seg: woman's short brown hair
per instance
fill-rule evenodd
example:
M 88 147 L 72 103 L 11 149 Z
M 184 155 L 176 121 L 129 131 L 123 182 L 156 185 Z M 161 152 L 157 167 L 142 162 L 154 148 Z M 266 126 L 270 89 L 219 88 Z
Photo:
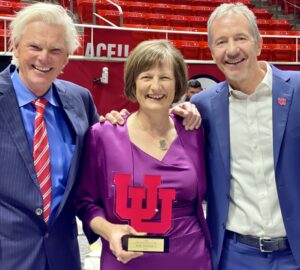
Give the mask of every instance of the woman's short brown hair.
M 150 69 L 156 65 L 161 65 L 164 63 L 168 62 L 172 63 L 173 67 L 174 75 L 176 81 L 175 86 L 175 94 L 173 102 L 177 102 L 182 96 L 185 92 L 187 88 L 187 68 L 182 55 L 173 45 L 166 40 L 149 40 L 141 42 L 137 47 L 136 46 L 130 54 L 125 65 L 124 79 L 125 83 L 125 96 L 131 100 L 136 102 L 136 80 L 139 74 Z

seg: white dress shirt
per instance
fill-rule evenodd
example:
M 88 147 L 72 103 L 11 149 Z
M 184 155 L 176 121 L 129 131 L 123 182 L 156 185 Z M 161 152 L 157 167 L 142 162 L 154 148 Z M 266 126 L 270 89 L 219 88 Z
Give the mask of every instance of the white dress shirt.
M 266 62 L 267 71 L 263 80 L 251 95 L 247 95 L 240 91 L 230 88 L 229 106 L 230 120 L 230 140 L 231 162 L 231 182 L 229 211 L 226 229 L 242 234 L 247 235 L 270 237 L 277 237 L 286 236 L 286 233 L 279 204 L 275 180 L 273 152 L 272 111 L 272 69 Z

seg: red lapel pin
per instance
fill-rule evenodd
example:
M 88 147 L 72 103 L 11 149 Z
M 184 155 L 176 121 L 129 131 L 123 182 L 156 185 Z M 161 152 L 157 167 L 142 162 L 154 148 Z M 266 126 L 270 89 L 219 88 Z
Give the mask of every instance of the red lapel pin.
M 286 104 L 286 98 L 278 98 L 278 104 L 282 106 L 285 106 Z

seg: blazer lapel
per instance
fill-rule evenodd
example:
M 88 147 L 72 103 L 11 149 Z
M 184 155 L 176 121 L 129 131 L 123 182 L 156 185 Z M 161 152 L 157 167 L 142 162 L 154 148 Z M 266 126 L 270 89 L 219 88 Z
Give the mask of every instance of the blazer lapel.
M 225 171 L 226 175 L 230 178 L 230 148 L 229 125 L 229 101 L 228 97 L 229 93 L 228 90 L 227 83 L 224 83 L 222 87 L 217 90 L 217 95 L 212 99 L 211 104 L 213 112 L 212 115 L 214 123 L 215 121 L 215 126 L 217 137 L 217 141 L 219 145 Z
M 31 154 L 25 131 L 23 127 L 23 122 L 16 96 L 9 76 L 9 69 L 7 69 L 7 78 L 6 85 L 1 85 L 0 96 L 0 116 L 2 119 L 1 123 L 5 126 L 9 132 L 11 137 L 19 152 L 24 161 L 25 166 L 26 166 L 31 177 L 35 185 L 39 190 L 39 186 L 34 167 L 32 154 Z
M 292 102 L 292 98 L 294 89 L 288 84 L 286 82 L 289 78 L 285 79 L 279 76 L 281 71 L 273 68 L 273 72 L 275 76 L 273 74 L 273 85 L 272 96 L 273 132 L 273 140 L 274 162 L 274 167 L 276 168 L 280 151 L 281 146 L 287 122 L 289 110 Z
M 59 87 L 55 84 L 54 84 L 57 91 L 58 96 L 62 106 L 62 108 L 66 114 L 67 118 L 73 129 L 76 135 L 78 134 L 80 129 L 80 125 L 81 121 L 80 122 L 77 116 L 78 112 L 75 104 L 74 103 L 72 98 L 64 88 L 60 87 Z
M 72 102 L 72 98 L 68 95 L 68 91 L 61 87 L 58 87 L 55 83 L 55 88 L 59 97 L 60 102 L 70 124 L 72 129 L 71 134 L 74 136 L 75 146 L 74 152 L 71 161 L 66 188 L 62 200 L 56 213 L 57 217 L 65 204 L 69 196 L 71 190 L 74 184 L 77 174 L 78 164 L 78 160 L 80 156 L 81 147 L 83 138 L 83 132 L 81 132 L 80 124 L 81 122 L 77 116 L 78 112 L 76 109 L 76 105 Z

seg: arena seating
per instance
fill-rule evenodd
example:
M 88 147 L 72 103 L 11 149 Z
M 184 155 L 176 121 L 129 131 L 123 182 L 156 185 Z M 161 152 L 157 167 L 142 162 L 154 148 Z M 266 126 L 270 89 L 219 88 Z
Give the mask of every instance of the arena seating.
M 208 17 L 209 15 L 214 9 L 218 4 L 218 2 L 223 2 L 218 0 L 212 1 L 215 4 L 211 5 L 208 1 L 200 0 L 206 3 L 205 5 L 198 0 L 190 1 L 194 4 L 189 4 L 185 1 L 183 5 L 181 1 L 177 1 L 169 2 L 172 0 L 164 0 L 163 4 L 151 0 L 146 2 L 134 1 L 116 1 L 122 8 L 124 12 L 128 11 L 135 12 L 158 14 L 171 14 L 178 15 L 195 16 L 199 16 Z M 91 22 L 92 6 L 93 0 L 77 0 L 76 3 L 77 3 L 79 16 L 83 23 Z M 102 1 L 96 1 L 96 8 L 103 10 L 116 10 L 115 6 L 104 0 Z M 254 13 L 256 14 L 257 18 L 266 19 L 270 19 L 272 15 L 265 9 L 253 9 Z M 250 1 L 243 1 L 251 7 Z
M 287 1 L 283 1 L 282 7 L 284 12 L 284 14 L 294 14 L 295 11 L 296 15 L 299 15 L 300 14 L 300 0 L 291 0 Z
M 212 1 L 202 0 L 157 0 L 137 1 L 113 0 L 123 8 L 123 27 L 134 28 L 172 31 L 195 32 L 206 32 L 206 25 L 208 17 L 215 7 L 222 3 L 231 2 L 231 0 L 216 0 Z M 300 37 L 300 31 L 296 31 L 292 30 L 292 25 L 286 20 L 278 20 L 272 19 L 272 14 L 266 9 L 255 8 L 250 0 L 238 0 L 251 8 L 256 15 L 261 34 L 268 35 L 272 37 L 264 37 L 264 44 L 260 58 L 272 61 L 295 61 L 296 41 L 296 37 Z M 208 48 L 206 35 L 195 35 L 186 33 L 170 32 L 168 37 L 183 53 L 187 59 L 204 60 L 211 60 L 210 52 Z M 78 17 L 81 23 L 92 23 L 93 19 L 93 0 L 72 0 L 73 12 L 78 13 Z M 110 3 L 106 0 L 96 0 L 96 12 L 100 15 L 118 26 L 120 25 L 120 15 L 115 6 Z M 13 17 L 15 13 L 28 4 L 17 0 L 10 1 L 0 0 L 0 16 Z M 134 38 L 139 41 L 152 38 L 165 38 L 167 34 L 159 32 L 155 32 L 135 31 Z M 9 38 L 9 33 L 4 31 L 4 25 L 3 20 L 0 20 L 0 50 L 3 50 L 4 37 Z M 269 5 L 274 5 L 275 2 L 285 7 L 287 1 L 279 0 L 269 0 Z M 70 8 L 70 0 L 61 0 L 61 4 L 66 8 Z M 98 17 L 95 22 L 99 25 L 108 25 Z M 74 52 L 78 55 L 83 55 L 83 47 Z M 84 35 L 80 35 L 80 42 L 84 45 Z M 285 8 L 284 12 L 291 12 Z M 273 35 L 281 36 L 275 38 Z M 300 0 L 296 2 L 300 5 Z
M 12 12 L 12 3 L 11 3 L 7 1 L 0 1 L 0 13 L 9 14 L 13 13 Z
M 123 13 L 123 21 L 125 27 L 134 28 L 155 29 L 164 30 L 200 32 L 205 32 L 208 17 L 217 5 L 226 2 L 232 2 L 229 0 L 224 1 L 218 0 L 213 1 L 197 0 L 188 0 L 183 2 L 178 0 L 162 0 L 134 1 L 114 0 L 122 7 Z M 266 9 L 254 8 L 250 1 L 244 0 L 243 2 L 251 8 L 257 17 L 257 22 L 262 33 L 266 35 L 280 35 L 280 38 L 272 38 L 268 37 L 264 38 L 265 45 L 263 49 L 261 57 L 266 56 L 266 60 L 276 60 L 277 56 L 280 60 L 291 59 L 286 52 L 290 45 L 294 45 L 296 39 L 290 38 L 284 38 L 285 35 L 290 36 L 297 36 L 299 32 L 292 31 L 292 25 L 286 20 L 278 20 L 272 19 L 272 14 Z M 211 60 L 210 52 L 207 47 L 206 36 L 178 33 L 169 33 L 168 37 L 183 53 L 187 59 L 192 59 Z M 120 25 L 120 16 L 115 6 L 104 0 L 96 2 L 97 13 L 117 25 Z M 92 23 L 92 0 L 77 0 L 79 17 L 83 23 Z M 155 32 L 149 33 L 138 32 L 134 36 L 139 40 L 154 38 L 163 38 L 164 34 Z M 101 25 L 108 25 L 102 20 L 97 18 L 97 23 Z M 274 42 L 284 46 L 271 46 Z M 268 50 L 279 50 L 273 53 Z

